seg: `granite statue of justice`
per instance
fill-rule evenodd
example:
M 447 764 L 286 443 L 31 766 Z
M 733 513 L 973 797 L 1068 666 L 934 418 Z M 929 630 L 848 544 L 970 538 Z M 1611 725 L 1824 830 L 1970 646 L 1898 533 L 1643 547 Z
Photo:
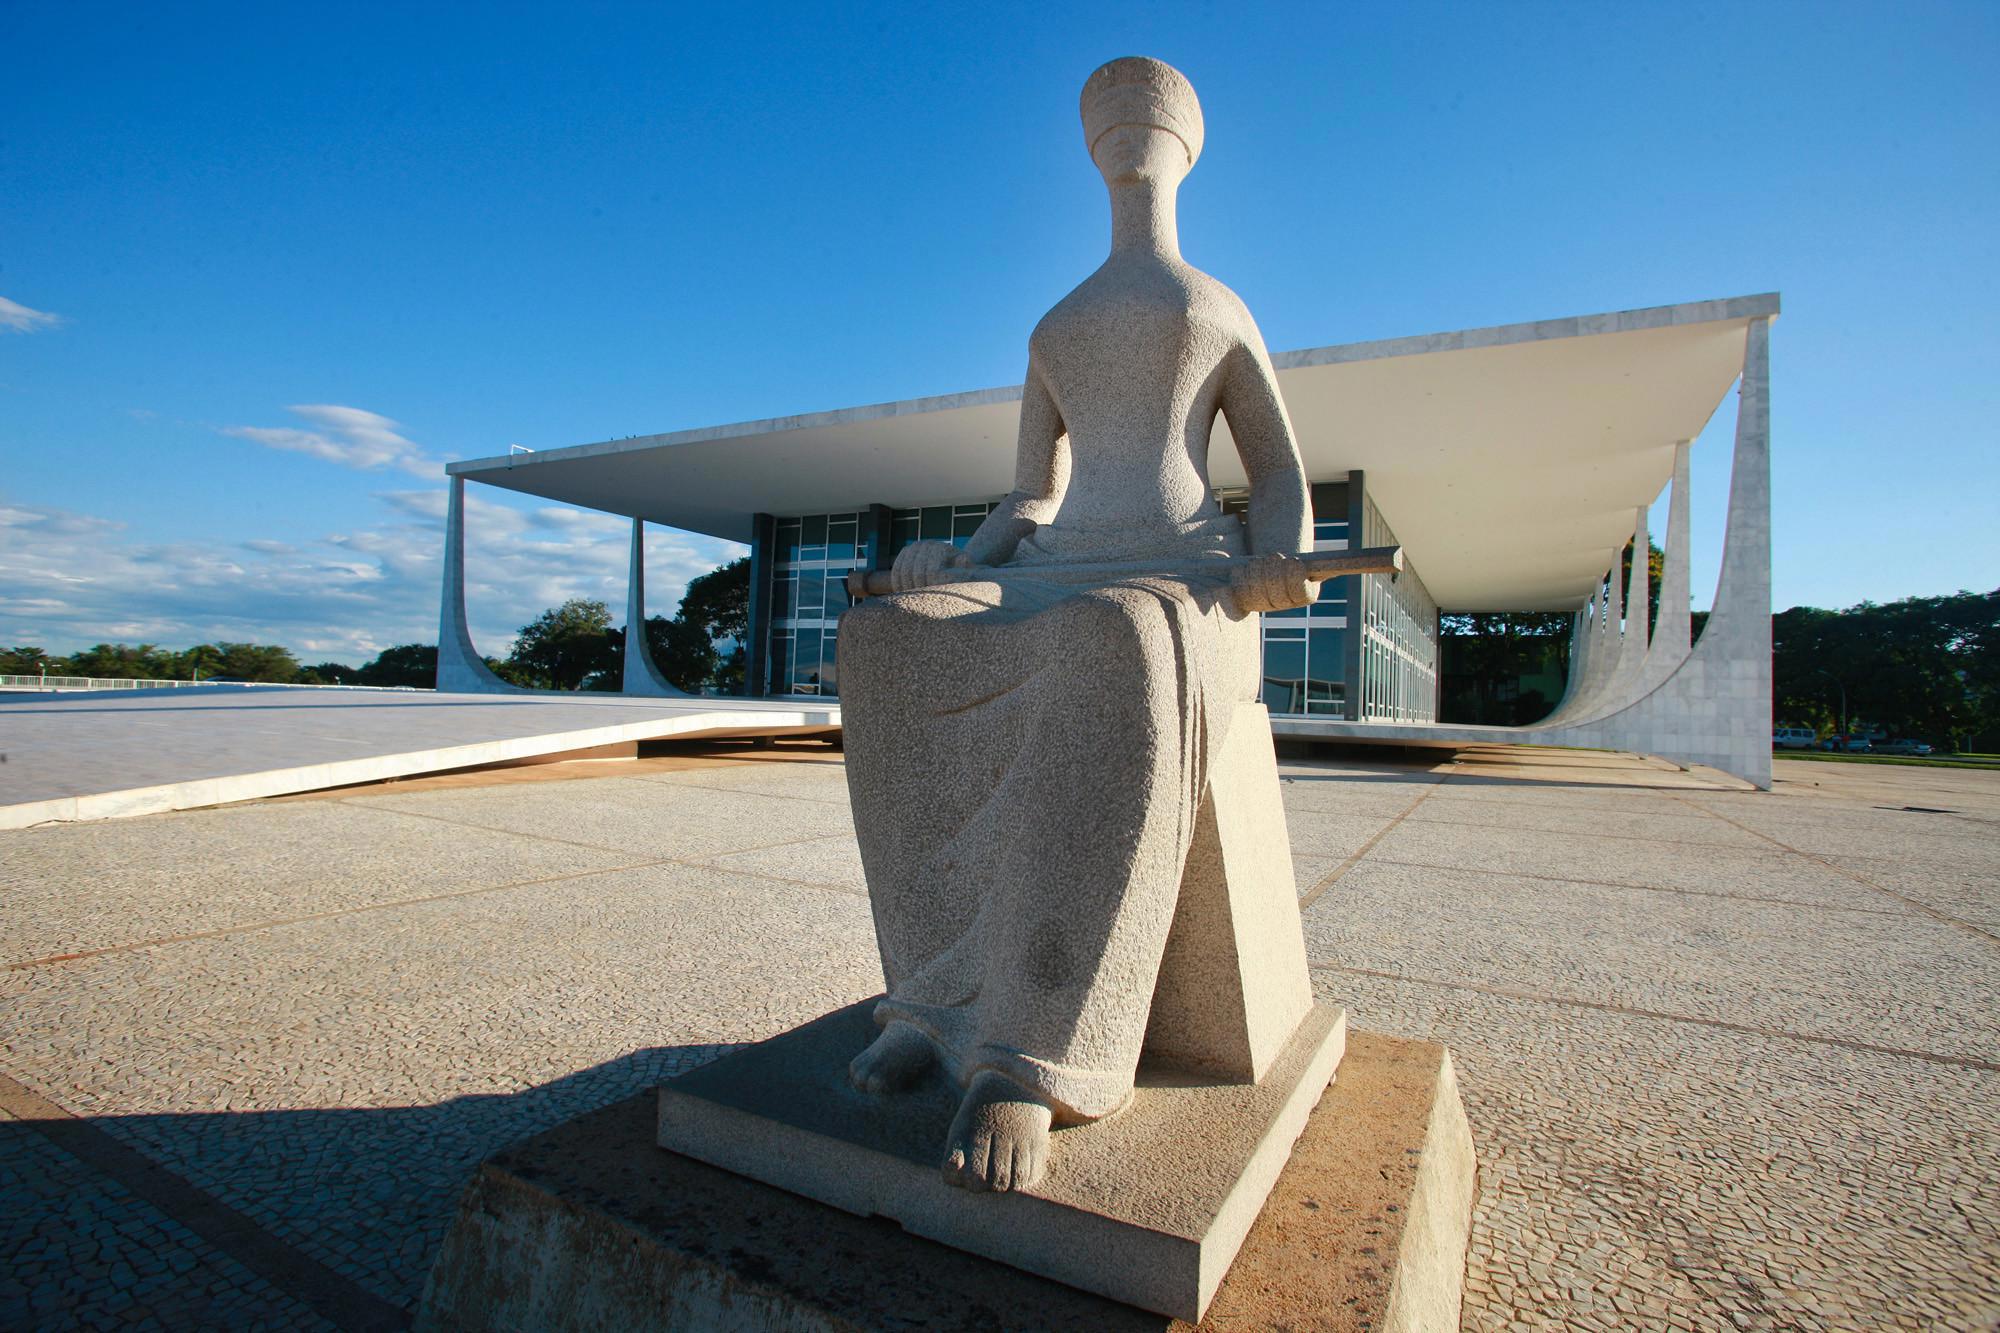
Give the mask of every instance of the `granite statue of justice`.
M 1176 191 L 1203 149 L 1203 115 L 1188 80 L 1158 60 L 1125 57 L 1093 72 L 1080 95 L 1085 144 L 1110 193 L 1111 255 L 1039 322 L 1030 339 L 1013 489 L 962 550 L 938 542 L 911 545 L 860 590 L 887 591 L 852 607 L 841 622 L 842 700 L 850 790 L 887 990 L 873 1011 L 878 1033 L 848 1070 L 854 1087 L 888 1099 L 942 1070 L 963 1092 L 940 1157 L 946 1181 L 975 1190 L 1029 1190 L 1046 1171 L 1053 1127 L 1111 1117 L 1130 1100 L 1212 763 L 1260 682 L 1258 613 L 1306 605 L 1329 572 L 1397 567 L 1392 552 L 1312 560 L 1309 491 L 1263 339 L 1240 298 L 1181 257 L 1176 232 Z M 1209 445 L 1216 416 L 1224 416 L 1250 482 L 1247 522 L 1219 510 L 1208 473 Z M 1286 861 L 1284 891 L 1300 1012 L 1309 1005 Z

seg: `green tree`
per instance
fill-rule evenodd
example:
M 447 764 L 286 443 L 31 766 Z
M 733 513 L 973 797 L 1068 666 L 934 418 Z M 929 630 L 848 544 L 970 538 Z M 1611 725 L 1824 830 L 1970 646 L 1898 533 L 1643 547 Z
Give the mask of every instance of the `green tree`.
M 349 685 L 358 683 L 359 670 L 341 663 L 328 661 L 300 668 L 299 683 L 325 685 Z
M 597 676 L 609 675 L 615 682 L 620 665 L 610 639 L 611 615 L 604 601 L 575 598 L 547 611 L 522 628 L 507 661 L 517 683 L 563 690 L 577 690 Z
M 748 625 L 750 559 L 746 556 L 691 580 L 683 597 L 676 617 L 704 630 L 711 639 L 745 639 Z
M 0 674 L 36 675 L 41 674 L 67 674 L 61 667 L 61 660 L 52 658 L 41 648 L 32 646 L 17 646 L 9 649 L 0 650 Z
M 64 674 L 110 679 L 187 679 L 180 665 L 180 654 L 148 644 L 130 645 L 100 643 L 70 656 L 65 662 Z
M 429 688 L 436 687 L 438 649 L 435 645 L 413 643 L 388 648 L 357 670 L 353 684 Z
M 1864 603 L 1839 611 L 1796 606 L 1773 617 L 1773 723 L 1837 727 L 1843 693 L 1850 725 L 1964 748 L 2000 727 L 1996 696 L 2000 696 L 2000 590 L 1987 593 L 1961 592 L 1951 596 L 1909 598 L 1886 604 Z
M 677 615 L 673 618 L 649 617 L 645 625 L 649 650 L 662 675 L 675 687 L 691 693 L 697 693 L 712 682 L 720 661 L 720 655 L 707 628 Z
M 265 683 L 296 683 L 300 677 L 300 665 L 290 650 L 281 646 L 234 642 L 196 645 L 180 657 L 189 669 L 177 672 L 176 678 L 194 679 L 197 667 L 200 679 L 222 678 L 226 680 Z

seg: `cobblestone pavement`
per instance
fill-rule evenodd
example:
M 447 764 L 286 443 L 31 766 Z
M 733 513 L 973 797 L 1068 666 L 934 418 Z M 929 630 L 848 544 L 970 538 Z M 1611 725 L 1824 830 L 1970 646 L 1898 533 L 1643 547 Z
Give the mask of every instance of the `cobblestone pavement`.
M 0 834 L 0 1327 L 394 1327 L 405 1325 L 463 1183 L 478 1161 L 509 1142 L 871 992 L 880 982 L 839 762 L 802 747 L 751 758 L 606 762 L 413 782 L 215 810 Z M 1284 762 L 1285 792 L 1316 983 L 1359 1027 L 1442 1040 L 1453 1047 L 1481 1158 L 1464 1320 L 1467 1328 L 1993 1328 L 2000 1310 L 2000 774 L 1780 761 L 1777 791 L 1752 794 L 1621 755 L 1475 749 L 1437 766 L 1322 758 Z

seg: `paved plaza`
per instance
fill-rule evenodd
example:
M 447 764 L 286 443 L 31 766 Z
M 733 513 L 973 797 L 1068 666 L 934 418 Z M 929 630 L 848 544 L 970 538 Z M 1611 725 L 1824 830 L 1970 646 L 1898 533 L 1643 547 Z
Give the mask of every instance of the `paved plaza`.
M 406 1323 L 472 1166 L 505 1144 L 873 992 L 880 980 L 839 756 L 804 745 L 427 779 L 217 809 L 0 832 L 0 1327 L 399 1327 Z M 2000 1306 L 2000 773 L 1781 761 L 1771 794 L 1623 755 L 1475 749 L 1418 763 L 1328 755 L 1282 763 L 1315 985 L 1362 1029 L 1437 1039 L 1453 1048 L 1480 1158 L 1465 1311 L 1466 1328 L 1993 1328 Z

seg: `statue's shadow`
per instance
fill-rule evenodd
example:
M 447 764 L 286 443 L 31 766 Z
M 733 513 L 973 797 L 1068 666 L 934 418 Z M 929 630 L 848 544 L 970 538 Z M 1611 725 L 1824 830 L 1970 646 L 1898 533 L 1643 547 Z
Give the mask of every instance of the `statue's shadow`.
M 438 1102 L 397 1105 L 68 1117 L 30 1115 L 0 1122 L 0 1157 L 27 1165 L 0 1182 L 0 1260 L 31 1251 L 53 1256 L 38 1275 L 16 1270 L 0 1283 L 0 1325 L 38 1324 L 106 1297 L 104 1286 L 79 1294 L 82 1257 L 102 1254 L 110 1272 L 118 1270 L 114 1233 L 133 1193 L 208 1244 L 185 1247 L 198 1257 L 216 1248 L 285 1293 L 296 1293 L 316 1261 L 357 1286 L 354 1305 L 373 1297 L 413 1312 L 464 1187 L 479 1163 L 508 1146 L 580 1115 L 639 1094 L 736 1047 L 722 1044 L 646 1048 L 536 1086 L 505 1092 L 470 1092 Z M 139 1307 L 181 1311 L 198 1320 L 203 1308 L 242 1312 L 242 1303 L 205 1305 L 200 1292 L 244 1271 L 197 1260 L 194 1269 L 135 1264 L 116 1278 Z M 239 1082 L 254 1093 L 259 1077 L 248 1060 Z M 48 1156 L 49 1143 L 85 1168 Z M 486 1082 L 486 1071 L 468 1069 L 466 1083 Z M 310 1086 L 310 1076 L 292 1073 L 285 1083 Z
M 654 1087 L 738 1047 L 718 1044 L 647 1048 L 530 1088 L 498 1093 L 472 1092 L 433 1103 L 85 1117 L 31 1116 L 0 1122 L 0 1162 L 47 1161 L 49 1144 L 83 1165 L 90 1187 L 50 1189 L 0 1170 L 0 1257 L 32 1250 L 57 1256 L 38 1273 L 10 1272 L 0 1283 L 0 1326 L 88 1323 L 114 1281 L 134 1306 L 187 1325 L 240 1322 L 258 1298 L 252 1274 L 345 1327 L 395 1327 L 413 1315 L 466 1187 L 482 1161 L 584 1115 L 638 1145 L 637 1160 L 667 1153 L 651 1146 Z M 903 1232 L 892 1221 L 858 1218 L 772 1190 L 767 1205 L 811 1217 L 814 1242 L 838 1265 L 841 1254 L 948 1280 L 978 1308 L 987 1327 L 1041 1327 L 1053 1309 L 1074 1327 L 1160 1331 L 1170 1320 L 994 1265 Z M 196 1260 L 119 1269 L 103 1208 L 131 1208 L 134 1193 L 206 1244 L 185 1246 Z M 669 1178 L 701 1188 L 771 1190 L 683 1159 Z M 99 1255 L 117 1276 L 88 1283 L 66 1256 Z M 274 1300 L 266 1318 L 284 1323 L 299 1307 Z M 638 1211 L 676 1207 L 672 1198 L 641 1198 Z

